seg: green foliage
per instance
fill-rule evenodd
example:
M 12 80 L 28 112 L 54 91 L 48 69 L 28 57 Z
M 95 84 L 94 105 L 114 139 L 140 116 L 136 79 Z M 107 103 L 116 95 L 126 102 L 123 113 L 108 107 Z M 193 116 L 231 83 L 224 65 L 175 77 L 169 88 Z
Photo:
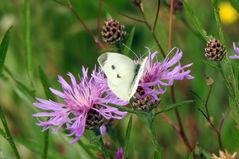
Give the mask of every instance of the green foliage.
M 230 0 L 230 1 L 232 5 L 237 11 L 239 14 L 239 1 L 235 0 Z
M 172 105 L 170 89 L 168 86 L 165 94 L 160 95 L 160 101 L 152 111 L 145 112 L 133 109 L 129 106 L 125 107 L 114 105 L 111 106 L 122 111 L 128 112 L 128 117 L 118 121 L 113 120 L 107 125 L 107 134 L 102 138 L 99 132 L 86 130 L 80 141 L 72 146 L 68 143 L 73 139 L 60 132 L 65 128 L 65 126 L 55 135 L 46 130 L 43 135 L 40 127 L 36 126 L 37 119 L 31 116 L 38 111 L 32 104 L 37 97 L 45 98 L 57 101 L 56 97 L 50 92 L 49 87 L 60 88 L 56 75 L 66 76 L 66 72 L 71 72 L 75 75 L 80 74 L 82 65 L 88 67 L 90 72 L 97 64 L 97 59 L 101 52 L 115 50 L 115 46 L 106 45 L 105 49 L 101 49 L 98 44 L 94 40 L 84 29 L 70 9 L 64 6 L 69 0 L 58 0 L 64 5 L 51 1 L 40 1 L 26 0 L 22 3 L 8 0 L 2 0 L 0 7 L 0 35 L 2 39 L 0 46 L 0 105 L 4 105 L 4 113 L 1 109 L 1 119 L 3 123 L 0 127 L 0 159 L 2 151 L 5 158 L 13 158 L 17 156 L 16 147 L 23 158 L 30 159 L 47 158 L 51 159 L 80 158 L 98 158 L 102 155 L 116 157 L 116 150 L 123 145 L 125 156 L 142 159 L 147 158 L 184 158 L 193 159 L 194 155 L 203 158 L 210 158 L 212 153 L 218 154 L 219 148 L 216 133 L 209 127 L 205 118 L 197 109 L 202 107 L 208 94 L 209 87 L 204 80 L 206 76 L 212 77 L 214 81 L 210 99 L 207 103 L 211 118 L 214 123 L 219 123 L 224 113 L 231 109 L 222 128 L 222 138 L 225 149 L 232 153 L 238 150 L 239 140 L 238 126 L 239 122 L 239 88 L 238 84 L 239 76 L 238 60 L 233 61 L 227 58 L 219 64 L 214 62 L 208 61 L 204 58 L 204 51 L 209 35 L 217 36 L 226 47 L 228 55 L 234 54 L 231 41 L 239 41 L 237 33 L 239 25 L 238 21 L 231 25 L 221 24 L 218 5 L 222 2 L 217 0 L 205 1 L 184 1 L 182 11 L 176 11 L 177 15 L 173 17 L 172 44 L 183 50 L 183 56 L 180 64 L 194 63 L 190 69 L 195 79 L 175 82 L 176 103 Z M 145 46 L 150 48 L 152 52 L 157 51 L 156 37 L 165 51 L 168 46 L 169 19 L 169 1 L 161 2 L 157 24 L 154 37 L 151 30 L 141 21 L 145 18 L 151 27 L 155 19 L 156 1 L 149 1 L 143 0 L 144 17 L 138 8 L 127 1 L 102 1 L 101 22 L 110 17 L 119 20 L 129 31 L 123 45 L 119 44 L 120 52 L 130 57 L 130 49 L 137 53 L 145 55 Z M 71 0 L 73 6 L 86 26 L 97 36 L 97 26 L 100 1 L 91 0 L 87 1 Z M 194 142 L 199 147 L 194 153 L 190 153 L 181 137 L 169 123 L 158 114 L 163 113 L 179 128 L 178 118 L 175 114 L 175 108 L 179 111 L 186 135 L 193 146 Z M 234 8 L 239 12 L 239 0 L 229 0 Z M 159 52 L 159 61 L 162 57 Z M 40 66 L 37 71 L 36 66 Z
M 126 159 L 128 155 L 129 151 L 130 142 L 130 138 L 132 126 L 132 122 L 133 118 L 132 115 L 131 115 L 129 120 L 126 132 L 125 139 L 124 151 L 123 154 L 124 152 L 123 159 Z
M 7 53 L 9 43 L 10 35 L 10 34 L 11 26 L 6 32 L 4 35 L 4 36 L 0 45 L 0 75 L 3 69 L 5 60 Z

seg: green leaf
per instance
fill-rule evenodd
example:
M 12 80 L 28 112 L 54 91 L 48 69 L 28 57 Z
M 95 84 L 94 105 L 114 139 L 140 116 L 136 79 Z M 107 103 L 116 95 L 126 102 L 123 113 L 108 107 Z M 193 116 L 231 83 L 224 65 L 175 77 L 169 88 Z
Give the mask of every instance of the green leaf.
M 42 155 L 42 150 L 43 148 L 39 143 L 32 140 L 26 139 L 27 138 L 22 138 L 18 137 L 20 138 L 16 138 L 16 141 L 21 144 L 25 146 L 26 148 L 39 155 Z M 50 149 L 49 154 L 49 159 L 64 159 L 64 156 L 60 155 L 58 154 L 60 153 L 55 152 L 54 149 Z
M 230 1 L 232 5 L 237 11 L 239 14 L 239 1 L 237 0 L 230 0 Z
M 190 23 L 188 24 L 192 24 L 193 29 L 201 35 L 206 42 L 208 40 L 208 36 L 206 31 L 204 29 L 201 23 L 197 17 L 194 13 L 193 10 L 189 4 L 185 1 L 183 1 L 186 15 L 189 19 Z
M 85 151 L 85 152 L 91 157 L 89 158 L 96 159 L 96 157 L 92 152 L 91 150 L 93 149 L 89 148 L 90 147 L 86 145 L 80 140 L 79 139 L 78 143 Z
M 239 130 L 234 126 L 231 131 L 233 139 L 234 139 L 235 146 L 238 147 L 239 147 Z
M 0 128 L 0 135 L 6 139 L 7 141 L 7 136 L 3 129 Z
M 117 108 L 121 111 L 124 111 L 135 114 L 139 114 L 137 115 L 142 114 L 140 115 L 147 113 L 143 111 L 135 110 L 131 109 L 124 106 L 110 105 L 112 107 Z
M 193 153 L 191 153 L 188 157 L 188 159 L 193 159 Z
M 161 155 L 160 152 L 156 151 L 154 153 L 154 159 L 161 159 Z
M 128 125 L 126 132 L 125 140 L 124 151 L 123 159 L 126 159 L 128 155 L 128 150 L 129 152 L 128 148 L 129 149 L 130 138 L 132 127 L 132 115 L 131 115 L 129 120 Z
M 20 159 L 20 155 L 19 154 L 16 146 L 11 133 L 9 129 L 9 128 L 4 112 L 2 107 L 0 104 L 0 118 L 5 131 L 5 137 L 9 143 L 12 148 L 17 159 Z
M 34 101 L 35 95 L 35 90 L 31 89 L 27 86 L 21 82 L 17 80 L 11 72 L 7 67 L 4 67 L 5 72 L 7 73 L 16 84 L 17 89 L 23 94 L 31 101 Z
M 174 104 L 171 104 L 167 106 L 165 106 L 167 107 L 163 109 L 156 113 L 155 112 L 155 116 L 163 112 L 166 112 L 179 107 L 184 105 L 187 104 L 195 102 L 194 100 L 188 100 Z
M 127 56 L 129 55 L 129 52 L 131 48 L 132 44 L 135 31 L 135 27 L 133 27 L 130 33 L 127 38 L 126 43 L 125 41 L 125 46 L 122 46 L 122 53 Z
M 27 71 L 29 79 L 32 80 L 33 68 L 32 56 L 31 43 L 31 0 L 24 0 L 24 44 L 25 52 L 25 56 L 24 56 L 26 61 Z
M 6 32 L 4 35 L 3 39 L 0 45 L 0 75 L 3 69 L 4 64 L 7 52 L 10 38 L 10 31 L 12 27 L 10 27 Z
M 48 99 L 52 99 L 52 100 L 56 101 L 56 98 L 50 90 L 49 87 L 50 89 L 50 84 L 49 80 L 46 75 L 42 68 L 40 66 L 39 68 L 39 74 L 42 85 L 44 89 L 44 93 L 45 91 L 46 96 Z

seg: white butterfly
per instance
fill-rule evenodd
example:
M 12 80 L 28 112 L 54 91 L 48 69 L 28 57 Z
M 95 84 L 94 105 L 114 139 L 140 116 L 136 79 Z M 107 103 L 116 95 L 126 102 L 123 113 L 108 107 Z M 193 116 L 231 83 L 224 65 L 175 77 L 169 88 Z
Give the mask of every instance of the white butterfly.
M 146 64 L 148 57 L 144 58 L 140 63 L 136 63 L 128 57 L 118 53 L 109 52 L 102 54 L 98 59 L 99 64 L 104 72 L 107 78 L 108 86 L 117 97 L 125 101 L 129 101 L 136 91 L 141 77 L 143 74 Z

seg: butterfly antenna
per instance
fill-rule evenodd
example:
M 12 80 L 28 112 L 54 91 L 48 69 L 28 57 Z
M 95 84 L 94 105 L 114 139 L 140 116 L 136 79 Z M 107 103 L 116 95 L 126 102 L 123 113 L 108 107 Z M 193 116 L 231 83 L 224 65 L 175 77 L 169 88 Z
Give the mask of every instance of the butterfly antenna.
M 123 43 L 121 44 L 124 46 L 129 50 L 139 59 L 138 55 L 131 49 L 126 45 Z

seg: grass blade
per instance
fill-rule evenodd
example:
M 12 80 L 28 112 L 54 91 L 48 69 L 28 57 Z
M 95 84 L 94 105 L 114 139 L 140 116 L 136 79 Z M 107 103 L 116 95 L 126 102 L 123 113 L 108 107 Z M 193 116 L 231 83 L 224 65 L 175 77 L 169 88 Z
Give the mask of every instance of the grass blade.
M 5 116 L 5 115 L 3 111 L 1 104 L 0 106 L 0 118 L 2 122 L 3 126 L 5 130 L 5 133 L 7 141 L 8 141 L 12 148 L 14 152 L 17 159 L 20 159 L 20 156 L 17 149 L 14 141 L 11 134 L 9 129 L 8 126 Z
M 96 159 L 96 157 L 84 143 L 83 143 L 80 139 L 77 143 L 81 146 L 90 157 L 90 158 L 95 159 Z
M 201 35 L 206 42 L 208 39 L 207 33 L 204 29 L 201 23 L 197 17 L 194 13 L 193 10 L 189 4 L 185 1 L 183 1 L 184 6 L 185 10 L 185 14 L 186 14 L 190 21 L 190 23 L 188 23 L 193 25 L 193 29 Z
M 133 27 L 125 43 L 126 46 L 123 46 L 122 51 L 123 54 L 127 56 L 129 55 L 129 52 L 131 48 L 132 44 L 135 31 L 135 27 Z
M 45 73 L 41 67 L 39 67 L 39 73 L 40 79 L 44 89 L 45 94 L 48 99 L 56 100 L 55 96 L 52 93 L 49 89 L 50 85 L 50 83 Z M 44 134 L 44 141 L 43 152 L 42 157 L 43 159 L 47 159 L 48 154 L 49 138 L 49 129 L 45 131 Z
M 26 60 L 27 71 L 29 79 L 32 80 L 33 66 L 32 59 L 31 42 L 31 5 L 30 0 L 25 0 L 24 3 L 24 45 L 26 57 L 25 62 Z
M 56 98 L 52 93 L 49 88 L 51 86 L 48 78 L 47 77 L 47 76 L 41 67 L 39 67 L 39 74 L 42 85 L 44 89 L 45 94 L 48 99 L 51 99 L 55 101 L 56 99 Z
M 132 115 L 131 115 L 129 120 L 128 125 L 126 132 L 125 140 L 124 151 L 123 159 L 126 159 L 128 155 L 129 144 L 130 142 L 129 143 L 130 139 L 131 132 L 132 126 Z
M 6 32 L 4 35 L 3 39 L 0 45 L 0 75 L 3 69 L 4 64 L 7 52 L 9 42 L 10 38 L 10 34 L 11 26 Z
M 31 101 L 34 101 L 35 97 L 35 90 L 31 89 L 27 86 L 21 82 L 16 79 L 10 70 L 6 67 L 4 67 L 4 70 L 16 84 L 17 89 L 23 94 Z
M 3 129 L 0 128 L 0 135 L 6 139 L 7 141 L 7 136 Z

